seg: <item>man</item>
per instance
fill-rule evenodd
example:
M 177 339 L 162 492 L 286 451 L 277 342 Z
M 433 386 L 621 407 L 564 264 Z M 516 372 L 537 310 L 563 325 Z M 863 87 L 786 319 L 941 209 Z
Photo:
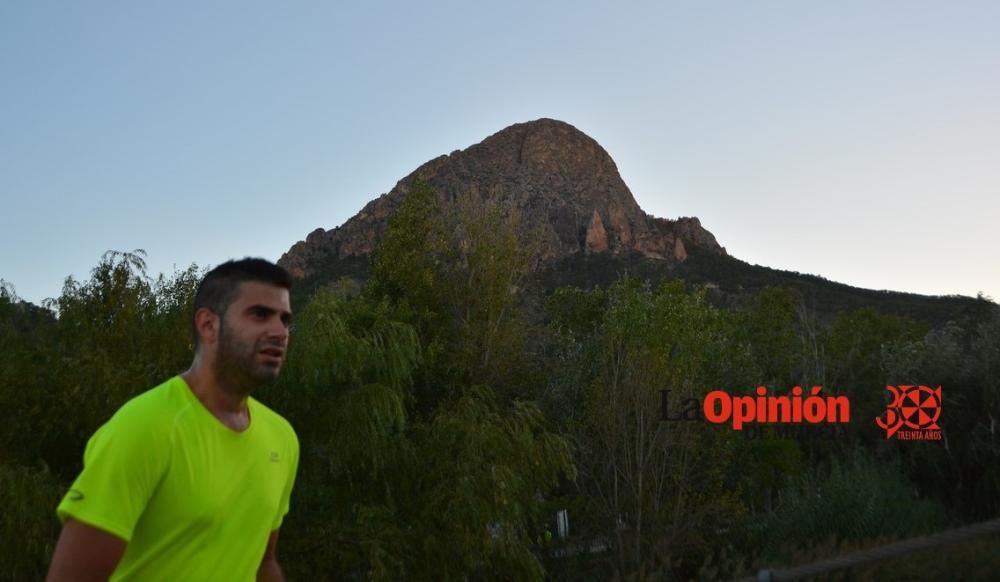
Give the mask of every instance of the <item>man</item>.
M 291 279 L 285 270 L 263 259 L 245 259 L 222 264 L 207 274 L 196 292 L 193 319 L 195 354 L 189 370 L 128 401 L 87 443 L 83 470 L 56 510 L 64 525 L 53 555 L 48 578 L 50 582 L 104 580 L 180 581 L 285 580 L 275 554 L 279 527 L 288 508 L 299 456 L 298 440 L 289 422 L 250 396 L 253 389 L 278 377 L 287 346 L 291 314 L 289 294 Z

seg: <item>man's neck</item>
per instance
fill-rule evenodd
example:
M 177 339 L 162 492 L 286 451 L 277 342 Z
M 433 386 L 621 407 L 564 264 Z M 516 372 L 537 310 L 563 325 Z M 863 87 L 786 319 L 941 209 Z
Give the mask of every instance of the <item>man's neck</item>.
M 240 431 L 244 430 L 249 426 L 248 395 L 226 390 L 219 383 L 215 374 L 205 366 L 200 366 L 196 363 L 187 371 L 181 375 L 194 394 L 209 411 L 224 424 L 233 430 Z

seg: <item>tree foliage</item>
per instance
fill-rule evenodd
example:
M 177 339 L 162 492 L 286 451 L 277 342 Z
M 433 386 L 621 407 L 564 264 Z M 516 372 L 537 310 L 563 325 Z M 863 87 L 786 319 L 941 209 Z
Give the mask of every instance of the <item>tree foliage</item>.
M 533 547 L 542 528 L 541 502 L 559 479 L 575 475 L 568 443 L 547 430 L 544 417 L 533 404 L 513 398 L 511 364 L 522 358 L 523 323 L 517 308 L 517 284 L 526 269 L 526 255 L 516 247 L 515 222 L 472 199 L 461 200 L 453 211 L 445 212 L 437 195 L 418 182 L 396 213 L 375 253 L 370 284 L 358 298 L 321 291 L 299 317 L 288 368 L 270 399 L 294 421 L 303 443 L 303 464 L 295 501 L 301 509 L 291 524 L 306 535 L 292 539 L 292 550 L 309 566 L 301 575 L 328 577 L 364 576 L 374 579 L 459 579 L 470 574 L 482 579 L 539 579 L 543 574 Z
M 727 488 L 727 470 L 733 462 L 735 444 L 732 435 L 690 422 L 665 422 L 661 416 L 663 392 L 668 391 L 676 406 L 687 399 L 702 397 L 715 387 L 737 388 L 750 367 L 749 351 L 736 347 L 732 317 L 708 306 L 702 293 L 687 293 L 681 284 L 674 282 L 654 291 L 640 281 L 626 278 L 607 290 L 584 294 L 567 290 L 555 295 L 552 304 L 556 334 L 565 346 L 559 356 L 571 358 L 570 364 L 557 370 L 583 369 L 572 376 L 583 388 L 573 398 L 582 412 L 566 420 L 579 445 L 580 494 L 587 499 L 594 529 L 614 536 L 614 570 L 620 573 L 669 567 L 672 562 L 705 550 L 714 530 L 742 512 L 737 494 Z M 558 389 L 549 392 L 559 399 Z
M 318 290 L 297 311 L 288 359 L 280 380 L 255 395 L 291 420 L 303 444 L 299 477 L 282 535 L 282 558 L 289 575 L 303 579 L 446 580 L 695 577 L 734 577 L 764 559 L 809 560 L 834 553 L 828 542 L 861 545 L 1000 513 L 1000 309 L 980 298 L 975 316 L 936 328 L 871 309 L 848 311 L 825 323 L 798 291 L 765 287 L 747 304 L 734 309 L 712 306 L 706 295 L 675 280 L 658 287 L 628 277 L 598 289 L 560 288 L 547 295 L 543 316 L 528 317 L 534 250 L 516 209 L 466 195 L 446 197 L 415 181 L 377 246 L 365 286 L 341 285 Z M 10 283 L 0 280 L 0 407 L 9 413 L 0 427 L 0 501 L 13 509 L 0 524 L 0 541 L 10 579 L 41 577 L 58 528 L 54 510 L 61 493 L 78 472 L 86 439 L 126 400 L 186 368 L 192 355 L 191 303 L 201 272 L 197 267 L 155 278 L 146 273 L 145 252 L 106 252 L 86 280 L 67 279 L 60 296 L 39 307 L 21 301 Z M 662 419 L 664 392 L 676 417 L 712 389 L 745 395 L 760 384 L 781 393 L 796 383 L 851 397 L 851 435 L 822 444 L 790 438 L 755 440 L 697 419 Z M 886 442 L 873 419 L 885 409 L 885 384 L 943 386 L 942 443 Z M 557 509 L 569 509 L 573 526 L 568 541 L 551 540 Z

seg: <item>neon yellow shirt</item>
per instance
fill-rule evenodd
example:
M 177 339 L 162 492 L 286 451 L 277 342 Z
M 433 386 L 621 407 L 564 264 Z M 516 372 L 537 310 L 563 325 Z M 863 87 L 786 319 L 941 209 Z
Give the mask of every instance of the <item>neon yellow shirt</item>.
M 84 468 L 56 510 L 60 519 L 73 518 L 124 539 L 129 544 L 111 580 L 174 581 L 254 581 L 270 532 L 279 528 L 288 508 L 299 457 L 298 440 L 289 422 L 253 398 L 248 399 L 250 426 L 240 433 L 223 425 L 197 398 L 179 375 L 129 401 L 91 437 L 84 453 Z

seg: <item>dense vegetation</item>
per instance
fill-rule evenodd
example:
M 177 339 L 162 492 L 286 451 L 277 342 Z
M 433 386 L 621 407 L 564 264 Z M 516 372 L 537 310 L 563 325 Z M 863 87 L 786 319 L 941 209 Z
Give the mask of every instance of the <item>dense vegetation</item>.
M 798 288 L 764 286 L 748 304 L 726 309 L 709 301 L 709 291 L 675 281 L 655 284 L 624 276 L 600 288 L 563 287 L 548 295 L 542 318 L 526 316 L 532 250 L 517 239 L 517 216 L 468 199 L 443 213 L 434 194 L 418 184 L 389 225 L 362 286 L 347 280 L 317 288 L 300 302 L 288 362 L 280 380 L 255 396 L 288 417 L 300 435 L 302 458 L 291 512 L 283 527 L 280 555 L 291 579 L 463 580 L 716 578 L 745 574 L 757 567 L 801 562 L 1000 514 L 1000 314 L 995 304 L 980 299 L 976 316 L 937 326 L 867 308 L 850 310 L 824 322 Z M 192 355 L 188 311 L 200 268 L 151 279 L 139 252 L 105 254 L 86 281 L 67 280 L 61 296 L 41 308 L 20 301 L 9 284 L 0 285 L 0 429 L 1 577 L 32 581 L 43 576 L 59 528 L 54 506 L 79 470 L 86 439 L 126 400 L 186 368 Z M 670 390 L 671 407 L 718 389 L 747 394 L 761 383 L 780 393 L 800 384 L 851 397 L 852 425 L 836 438 L 754 438 L 703 421 L 662 421 L 663 390 Z M 885 384 L 943 385 L 945 442 L 888 442 L 872 420 L 885 409 Z M 868 569 L 885 579 L 913 568 L 961 579 L 998 566 L 998 541 L 989 538 L 936 553 L 934 559 Z M 567 540 L 556 535 L 555 511 L 566 509 L 571 523 Z

